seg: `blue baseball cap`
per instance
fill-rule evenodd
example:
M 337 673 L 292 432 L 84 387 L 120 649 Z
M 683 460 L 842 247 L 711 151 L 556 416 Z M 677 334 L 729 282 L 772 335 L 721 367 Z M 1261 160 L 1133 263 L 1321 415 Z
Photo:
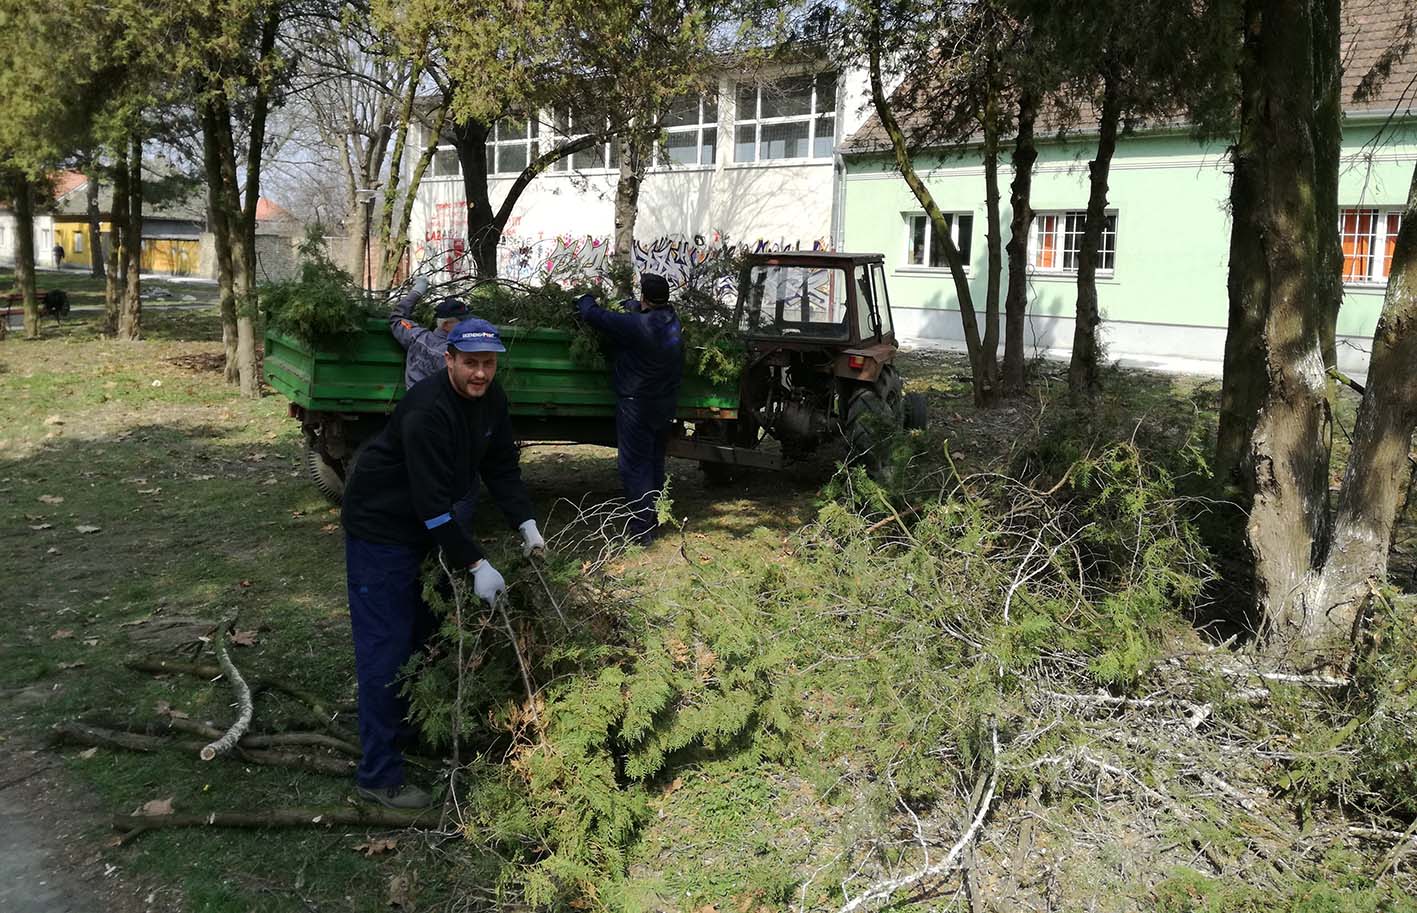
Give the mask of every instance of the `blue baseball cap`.
M 496 327 L 488 321 L 474 317 L 459 322 L 448 335 L 448 346 L 464 352 L 506 352 Z

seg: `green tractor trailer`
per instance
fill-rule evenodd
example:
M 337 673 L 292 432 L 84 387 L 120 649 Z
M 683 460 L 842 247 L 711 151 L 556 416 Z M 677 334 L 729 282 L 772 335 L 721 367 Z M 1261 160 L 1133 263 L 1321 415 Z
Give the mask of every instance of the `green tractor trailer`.
M 680 392 L 677 431 L 668 448 L 669 455 L 698 461 L 712 480 L 727 480 L 740 468 L 777 469 L 832 439 L 845 441 L 850 452 L 868 458 L 885 428 L 925 426 L 924 396 L 904 393 L 881 255 L 806 252 L 752 256 L 742 270 L 735 318 L 747 350 L 744 370 L 737 384 L 715 384 L 689 373 Z M 403 393 L 404 352 L 390 334 L 386 320 L 371 317 L 362 330 L 327 346 L 310 347 L 275 331 L 266 335 L 265 372 L 268 383 L 290 401 L 290 415 L 302 424 L 307 468 L 314 483 L 331 500 L 339 502 L 346 473 L 363 443 L 377 434 Z M 499 360 L 498 379 L 508 395 L 514 429 L 522 442 L 563 442 L 615 446 L 615 399 L 606 369 L 581 366 L 571 357 L 571 334 L 565 330 L 508 326 L 499 328 L 507 351 Z M 761 447 L 769 437 L 781 443 L 779 448 Z

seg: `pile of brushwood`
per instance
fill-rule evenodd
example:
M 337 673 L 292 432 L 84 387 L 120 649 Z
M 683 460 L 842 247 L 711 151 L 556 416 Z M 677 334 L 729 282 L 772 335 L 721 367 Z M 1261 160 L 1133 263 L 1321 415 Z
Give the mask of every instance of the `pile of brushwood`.
M 364 293 L 356 287 L 353 277 L 330 259 L 323 236 L 317 228 L 312 227 L 298 249 L 300 262 L 297 278 L 261 285 L 258 291 L 259 299 L 268 327 L 289 335 L 309 346 L 332 343 L 342 336 L 362 331 L 366 317 L 376 313 L 365 300 Z
M 1177 477 L 1134 442 L 1112 444 L 1057 468 L 1045 487 L 998 473 L 961 477 L 918 436 L 898 448 L 897 489 L 887 491 L 855 469 L 829 485 L 817 521 L 762 554 L 704 564 L 688 534 L 680 545 L 685 564 L 668 582 L 604 572 L 614 548 L 587 548 L 620 527 L 616 513 L 589 509 L 559 528 L 552 543 L 565 558 L 521 572 L 508 604 L 488 611 L 432 573 L 426 595 L 444 616 L 443 649 L 411 671 L 408 689 L 426 737 L 455 758 L 456 830 L 466 838 L 461 884 L 488 904 L 623 910 L 733 908 L 855 911 L 910 897 L 949 897 L 963 909 L 1405 911 L 1417 882 L 1413 778 L 1413 604 L 1390 601 L 1352 677 L 1287 675 L 1228 645 L 1204 642 L 1189 623 L 1213 574 L 1193 518 L 1208 505 L 1177 495 Z
M 553 275 L 542 285 L 528 285 L 509 280 L 485 280 L 472 283 L 451 283 L 429 294 L 416 314 L 426 323 L 431 323 L 433 305 L 441 298 L 452 294 L 465 298 L 473 314 L 503 327 L 564 329 L 572 333 L 571 356 L 576 363 L 586 367 L 604 367 L 605 361 L 602 341 L 594 331 L 576 319 L 573 301 L 585 293 L 593 294 L 602 305 L 614 311 L 622 307 L 614 292 L 619 275 L 612 272 L 597 281 L 574 279 L 562 283 Z M 716 384 L 733 384 L 741 374 L 744 350 L 734 324 L 733 304 L 712 293 L 715 277 L 737 267 L 735 261 L 713 264 L 712 270 L 691 278 L 671 299 L 682 325 L 687 375 Z

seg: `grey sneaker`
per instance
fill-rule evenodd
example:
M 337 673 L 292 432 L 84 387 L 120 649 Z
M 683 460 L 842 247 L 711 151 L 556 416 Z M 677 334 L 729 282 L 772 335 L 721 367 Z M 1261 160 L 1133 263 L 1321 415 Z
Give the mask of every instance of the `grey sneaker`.
M 398 786 L 371 788 L 356 786 L 357 796 L 365 800 L 376 803 L 388 808 L 402 810 L 414 810 L 428 808 L 433 804 L 433 797 L 426 791 L 410 783 Z

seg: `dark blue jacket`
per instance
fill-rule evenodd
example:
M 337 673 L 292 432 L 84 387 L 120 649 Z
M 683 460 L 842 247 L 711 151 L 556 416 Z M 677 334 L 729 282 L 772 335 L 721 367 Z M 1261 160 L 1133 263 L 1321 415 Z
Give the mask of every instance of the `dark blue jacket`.
M 343 501 L 342 522 L 349 535 L 368 542 L 414 546 L 440 545 L 453 566 L 468 566 L 483 557 L 483 551 L 459 522 L 452 522 L 456 504 L 477 487 L 479 477 L 513 529 L 533 517 L 533 507 L 520 474 L 519 453 L 511 427 L 508 402 L 501 385 L 495 381 L 481 398 L 469 399 L 456 393 L 446 371 L 420 381 L 401 398 L 387 424 L 364 448 L 346 482 Z
M 675 403 L 682 383 L 684 355 L 680 321 L 672 308 L 665 306 L 646 310 L 634 299 L 624 302 L 626 313 L 612 312 L 598 305 L 590 295 L 577 299 L 576 305 L 580 318 L 607 338 L 612 350 L 612 386 L 619 397 Z

